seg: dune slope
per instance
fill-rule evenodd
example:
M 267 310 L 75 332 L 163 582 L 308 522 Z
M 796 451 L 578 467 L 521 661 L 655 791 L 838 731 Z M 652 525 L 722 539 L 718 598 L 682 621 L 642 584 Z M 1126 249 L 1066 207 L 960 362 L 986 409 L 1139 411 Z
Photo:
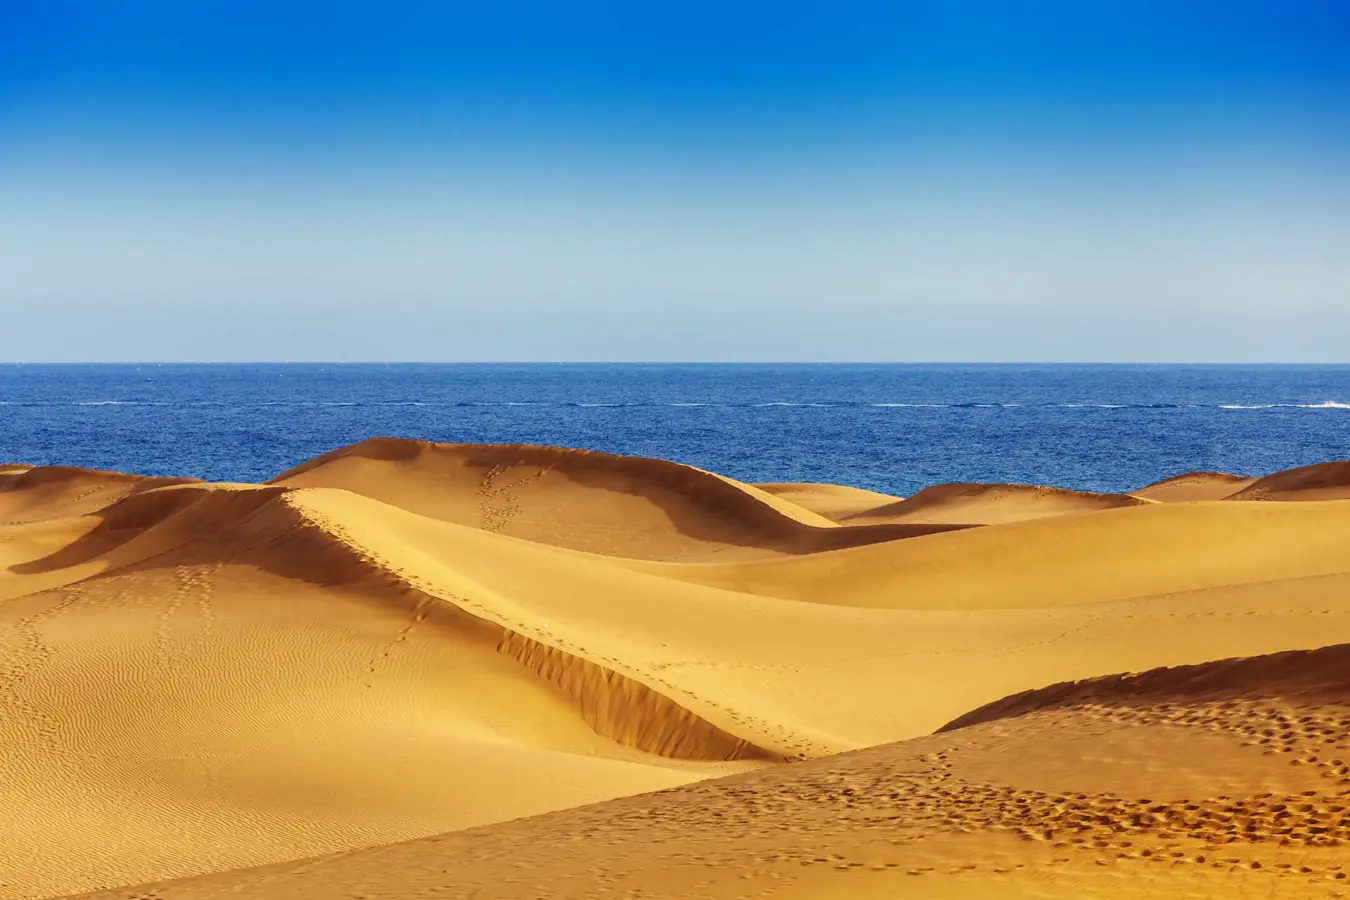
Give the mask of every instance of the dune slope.
M 903 498 L 849 486 L 815 483 L 758 483 L 755 487 L 780 499 L 797 505 L 837 523 L 845 518 L 881 506 L 898 502 Z
M 458 896 L 480 898 L 866 897 L 1332 897 L 1343 896 L 1350 831 L 1345 798 L 1350 789 L 1350 645 L 1292 653 L 1062 685 L 1011 699 L 934 735 L 805 763 L 428 839 L 314 860 L 154 886 L 156 900 Z M 114 892 L 99 899 L 145 897 L 146 893 Z
M 47 520 L 60 516 L 74 516 L 96 511 L 117 500 L 138 492 L 172 484 L 193 483 L 196 479 L 152 477 L 60 466 L 28 466 L 11 464 L 0 468 L 0 525 Z
M 282 489 L 169 488 L 121 500 L 98 522 L 56 553 L 8 567 L 5 581 L 41 580 L 36 591 L 12 597 L 0 607 L 0 676 L 3 680 L 0 769 L 8 800 L 0 829 L 7 871 L 23 874 L 0 888 L 0 895 L 32 897 L 245 865 L 379 843 L 677 784 L 772 758 L 662 697 L 593 664 L 557 653 L 552 659 L 495 624 L 418 590 L 309 521 Z M 63 586 L 47 587 L 51 573 L 65 574 Z
M 1350 571 L 1350 560 L 1340 550 L 1350 538 L 1350 502 L 1334 501 L 1301 505 L 1228 503 L 1155 504 L 1067 517 L 1038 519 L 797 557 L 719 565 L 673 567 L 647 563 L 641 569 L 718 588 L 801 601 L 898 609 L 943 608 L 985 609 L 1051 607 L 1116 600 Z
M 1133 492 L 1133 496 L 1159 502 L 1181 502 L 1219 500 L 1227 498 L 1253 483 L 1257 479 L 1221 472 L 1190 472 L 1160 480 Z
M 1350 499 L 1350 460 L 1309 465 L 1284 471 L 1257 479 L 1241 490 L 1230 495 L 1227 500 L 1261 500 L 1306 501 Z
M 1061 515 L 1141 505 L 1149 501 L 1127 495 L 1093 493 L 1026 485 L 1008 484 L 955 483 L 930 486 L 908 498 L 862 510 L 843 517 L 840 523 L 850 525 L 891 523 L 988 525 Z
M 377 438 L 328 453 L 276 477 L 271 483 L 282 486 L 343 488 L 424 515 L 497 533 L 575 549 L 639 559 L 699 560 L 799 554 L 929 533 L 951 527 L 922 524 L 889 525 L 840 531 L 830 519 L 747 484 L 678 463 L 577 450 L 521 445 L 466 445 Z

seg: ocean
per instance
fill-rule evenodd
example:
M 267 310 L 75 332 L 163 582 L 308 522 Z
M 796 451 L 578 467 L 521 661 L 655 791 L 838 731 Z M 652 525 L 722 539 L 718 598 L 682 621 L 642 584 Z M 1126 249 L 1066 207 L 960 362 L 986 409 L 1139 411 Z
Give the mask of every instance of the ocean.
M 1350 456 L 1350 366 L 1125 365 L 433 364 L 231 364 L 0 365 L 0 461 L 70 465 L 231 481 L 261 481 L 319 453 L 378 434 L 444 441 L 549 444 L 671 459 L 748 481 L 825 481 L 905 495 L 937 482 L 982 481 L 1048 484 L 1086 490 L 1123 491 L 1187 470 L 1217 470 L 1251 475 Z

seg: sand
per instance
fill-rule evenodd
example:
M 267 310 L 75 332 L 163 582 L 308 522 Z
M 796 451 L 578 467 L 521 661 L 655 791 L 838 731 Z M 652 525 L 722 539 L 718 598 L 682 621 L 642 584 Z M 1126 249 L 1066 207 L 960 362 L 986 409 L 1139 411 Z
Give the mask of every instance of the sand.
M 1252 484 L 1257 479 L 1221 472 L 1191 472 L 1167 478 L 1132 492 L 1136 497 L 1161 502 L 1183 502 L 1203 500 L 1220 500 L 1231 496 Z
M 904 498 L 858 488 L 840 485 L 816 483 L 761 483 L 754 486 L 781 499 L 824 517 L 838 524 L 845 519 L 885 505 L 899 502 Z
M 841 524 L 871 524 L 883 522 L 905 522 L 935 524 L 987 525 L 1133 506 L 1143 505 L 1151 501 L 1132 496 L 1083 492 L 1047 487 L 1011 484 L 959 483 L 930 486 L 908 498 L 854 513 L 842 519 Z
M 114 897 L 681 897 L 1336 896 L 1350 835 L 1350 649 L 1350 504 L 1342 463 L 1251 479 L 1201 472 L 1116 496 L 1017 486 L 935 486 L 905 501 L 837 485 L 749 485 L 678 464 L 548 448 L 439 445 L 379 438 L 328 454 L 261 485 L 215 484 L 23 465 L 0 467 L 0 785 L 0 898 L 39 898 L 107 891 Z
M 1255 480 L 1241 490 L 1230 495 L 1225 499 L 1238 500 L 1269 500 L 1304 501 L 1350 499 L 1350 460 L 1305 466 L 1269 475 Z

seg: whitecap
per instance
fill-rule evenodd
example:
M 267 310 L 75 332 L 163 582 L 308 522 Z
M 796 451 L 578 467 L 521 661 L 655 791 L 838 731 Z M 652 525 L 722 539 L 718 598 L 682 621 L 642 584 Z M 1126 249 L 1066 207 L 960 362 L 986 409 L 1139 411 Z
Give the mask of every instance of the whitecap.
M 1223 404 L 1218 408 L 1227 409 L 1240 409 L 1247 410 L 1281 408 L 1304 409 L 1350 409 L 1350 403 L 1330 400 L 1317 403 L 1303 403 L 1253 404 L 1249 405 L 1239 404 Z

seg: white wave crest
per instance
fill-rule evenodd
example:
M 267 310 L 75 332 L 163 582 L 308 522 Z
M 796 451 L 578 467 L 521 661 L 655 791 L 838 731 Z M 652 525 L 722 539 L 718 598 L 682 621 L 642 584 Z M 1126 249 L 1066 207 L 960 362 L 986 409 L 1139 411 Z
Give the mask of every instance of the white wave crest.
M 1249 405 L 1241 404 L 1223 404 L 1218 408 L 1236 410 L 1256 410 L 1278 408 L 1316 409 L 1350 409 L 1350 403 L 1330 400 L 1317 403 L 1291 403 L 1253 404 Z

